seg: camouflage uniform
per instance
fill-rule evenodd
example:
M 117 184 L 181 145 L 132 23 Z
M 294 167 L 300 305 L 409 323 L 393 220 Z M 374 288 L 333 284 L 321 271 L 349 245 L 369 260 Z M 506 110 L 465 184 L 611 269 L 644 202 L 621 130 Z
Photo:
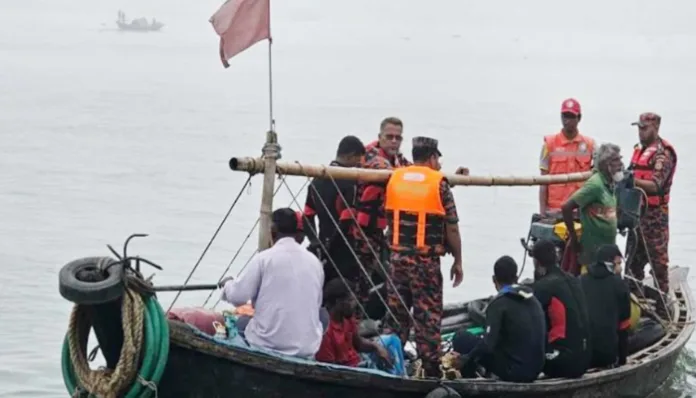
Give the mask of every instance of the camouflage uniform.
M 381 268 L 376 259 L 373 250 L 380 258 L 386 246 L 384 231 L 379 228 L 361 228 L 353 222 L 348 231 L 348 235 L 352 242 L 356 254 L 370 276 L 369 278 L 360 270 L 357 278 L 355 291 L 361 303 L 367 303 L 369 296 L 369 291 L 372 287 L 370 280 L 375 272 L 380 272 Z M 395 167 L 407 166 L 411 164 L 400 152 L 392 159 L 379 147 L 377 142 L 373 142 L 366 147 L 366 152 L 362 167 L 370 169 L 391 169 Z M 382 203 L 379 210 L 378 217 L 384 218 L 384 190 L 386 183 L 379 185 L 380 190 L 379 197 Z M 359 184 L 356 201 L 360 199 L 368 184 Z M 378 184 L 372 184 L 373 188 Z M 383 266 L 388 266 L 383 262 Z
M 414 249 L 409 249 L 393 250 L 390 256 L 391 269 L 390 276 L 397 291 L 389 283 L 387 287 L 388 295 L 388 307 L 397 320 L 394 320 L 388 312 L 385 316 L 384 325 L 398 334 L 403 344 L 407 341 L 410 327 L 414 326 L 416 347 L 423 364 L 426 375 L 433 377 L 439 375 L 439 366 L 441 335 L 441 322 L 443 307 L 443 278 L 440 266 L 440 257 L 436 255 L 425 255 L 417 254 Z M 443 180 L 440 184 L 440 196 L 446 213 L 445 222 L 449 224 L 458 224 L 458 217 L 453 194 L 447 181 Z M 424 137 L 415 137 L 413 145 L 433 146 L 437 149 L 437 140 Z M 407 307 L 412 308 L 415 325 L 411 325 L 411 319 L 407 310 L 399 297 L 403 299 Z M 447 249 L 444 239 L 441 247 L 436 247 L 436 251 L 444 253 Z
M 669 231 L 669 204 L 663 204 L 657 207 L 649 207 L 640 220 L 640 228 L 634 233 L 629 234 L 627 241 L 626 254 L 628 258 L 627 269 L 635 279 L 644 280 L 644 268 L 646 264 L 652 263 L 652 273 L 662 291 L 666 293 L 669 289 L 669 275 L 668 270 L 669 258 L 668 253 Z M 666 192 L 670 187 L 670 178 L 676 165 L 676 160 L 671 151 L 658 149 L 651 162 L 654 170 L 653 181 Z M 659 117 L 651 113 L 641 114 L 640 123 L 659 123 Z

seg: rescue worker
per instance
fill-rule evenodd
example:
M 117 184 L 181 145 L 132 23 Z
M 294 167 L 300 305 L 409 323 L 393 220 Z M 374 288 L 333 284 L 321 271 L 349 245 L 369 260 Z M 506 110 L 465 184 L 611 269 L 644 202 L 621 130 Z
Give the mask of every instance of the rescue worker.
M 440 329 L 443 301 L 443 282 L 439 258 L 449 251 L 455 258 L 450 273 L 450 279 L 454 280 L 453 286 L 457 287 L 463 278 L 461 251 L 461 244 L 456 207 L 449 184 L 440 171 L 440 158 L 442 154 L 438 149 L 438 140 L 426 137 L 414 137 L 412 153 L 415 165 L 395 169 L 387 183 L 385 208 L 389 219 L 389 231 L 391 278 L 396 291 L 390 282 L 387 286 L 389 307 L 396 320 L 388 312 L 385 316 L 385 327 L 398 334 L 403 344 L 407 342 L 411 321 L 409 312 L 413 307 L 413 314 L 416 346 L 427 377 L 439 377 L 440 339 Z
M 590 366 L 591 356 L 591 344 L 589 327 L 590 323 L 584 295 L 578 279 L 566 273 L 559 268 L 555 244 L 548 240 L 539 240 L 532 248 L 532 256 L 534 260 L 534 269 L 535 281 L 532 286 L 535 295 L 541 304 L 546 316 L 547 330 L 546 361 L 544 367 L 544 373 L 550 377 L 576 378 L 582 376 Z
M 570 239 L 563 255 L 577 255 L 577 262 L 582 266 L 582 272 L 586 271 L 587 265 L 594 263 L 596 254 L 599 247 L 605 244 L 615 244 L 617 232 L 617 201 L 615 193 L 615 184 L 623 180 L 624 176 L 620 152 L 620 148 L 616 144 L 601 144 L 597 152 L 596 163 L 596 171 L 564 204 L 562 208 L 563 217 Z M 579 209 L 582 236 L 578 239 L 574 224 L 574 213 L 575 209 Z M 579 270 L 566 270 L 577 276 Z
M 644 266 L 650 262 L 661 292 L 667 293 L 669 289 L 668 267 L 669 259 L 668 253 L 669 231 L 669 209 L 670 193 L 677 164 L 677 156 L 674 147 L 666 140 L 658 135 L 662 117 L 654 113 L 642 113 L 638 121 L 631 124 L 638 126 L 640 143 L 635 146 L 629 169 L 633 172 L 635 186 L 645 191 L 647 198 L 647 209 L 640 219 L 640 225 L 637 231 L 630 233 L 627 238 L 626 255 L 628 259 L 627 272 L 636 279 L 642 281 L 644 277 Z
M 355 291 L 362 305 L 366 304 L 369 299 L 369 293 L 372 286 L 370 282 L 379 282 L 385 277 L 378 261 L 382 261 L 382 265 L 386 268 L 386 244 L 384 234 L 387 222 L 384 212 L 384 201 L 385 183 L 358 183 L 355 205 L 355 218 L 357 222 L 352 224 L 349 228 L 349 233 L 355 252 L 358 256 L 361 263 L 370 275 L 366 276 L 360 269 Z M 372 169 L 391 169 L 412 164 L 399 152 L 403 138 L 403 123 L 400 119 L 393 117 L 388 117 L 381 122 L 378 140 L 367 145 L 362 167 Z M 373 250 L 381 259 L 376 258 Z
M 457 332 L 452 342 L 453 351 L 460 354 L 457 364 L 464 377 L 475 377 L 475 365 L 480 365 L 503 381 L 528 383 L 534 381 L 542 371 L 545 360 L 546 324 L 545 315 L 538 300 L 534 296 L 530 287 L 517 284 L 518 266 L 510 256 L 503 256 L 497 260 L 494 266 L 493 282 L 498 293 L 486 308 L 486 327 L 483 338 L 474 335 L 465 330 Z
M 631 325 L 631 301 L 628 287 L 621 278 L 621 268 L 622 256 L 618 247 L 614 244 L 608 244 L 600 247 L 597 251 L 595 262 L 590 265 L 588 273 L 579 278 L 586 298 L 589 315 L 592 346 L 592 357 L 591 366 L 601 368 L 625 365 L 628 352 L 628 332 Z
M 578 127 L 582 115 L 580 105 L 573 97 L 562 102 L 561 111 L 562 130 L 556 134 L 545 136 L 540 159 L 540 170 L 542 175 L 551 174 L 561 174 L 590 171 L 592 167 L 592 157 L 595 146 L 594 139 L 580 134 Z M 539 210 L 541 215 L 560 212 L 562 206 L 571 195 L 582 186 L 582 182 L 563 184 L 541 185 L 539 195 Z
M 325 278 L 326 283 L 338 276 L 337 268 L 345 278 L 356 283 L 360 271 L 346 242 L 348 228 L 353 223 L 353 211 L 357 185 L 357 181 L 340 179 L 335 180 L 315 178 L 311 182 L 307 192 L 304 214 L 307 218 L 308 226 L 305 231 L 310 242 L 310 251 L 318 255 L 324 264 Z M 329 165 L 337 167 L 355 167 L 359 166 L 365 153 L 365 147 L 359 138 L 350 135 L 343 138 L 339 143 L 335 159 Z M 316 219 L 318 219 L 319 228 L 317 237 Z M 333 259 L 333 263 L 327 260 L 329 256 Z M 329 252 L 324 254 L 324 249 Z M 337 224 L 340 230 L 336 228 Z

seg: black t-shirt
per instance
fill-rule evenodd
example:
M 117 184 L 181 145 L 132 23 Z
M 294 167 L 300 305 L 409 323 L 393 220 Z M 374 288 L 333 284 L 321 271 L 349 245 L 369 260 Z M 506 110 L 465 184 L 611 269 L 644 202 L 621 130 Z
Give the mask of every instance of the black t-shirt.
M 584 374 L 590 365 L 591 355 L 590 322 L 585 297 L 578 279 L 564 272 L 559 267 L 555 266 L 550 269 L 546 275 L 532 285 L 534 294 L 541 304 L 546 316 L 547 326 L 547 355 L 557 351 L 558 357 L 551 359 L 547 358 L 544 372 L 551 377 L 578 377 Z
M 340 223 L 340 215 L 343 210 L 354 207 L 354 202 L 356 193 L 357 182 L 351 180 L 333 179 L 320 179 L 316 178 L 312 180 L 308 189 L 305 207 L 305 214 L 308 216 L 317 216 L 319 223 L 319 239 L 325 244 L 336 235 L 336 224 Z M 306 228 L 306 233 L 311 241 L 315 241 L 316 237 L 312 232 L 311 228 Z M 338 161 L 332 161 L 330 165 L 333 166 L 344 167 Z M 337 186 L 343 196 L 338 193 Z M 339 235 L 335 238 L 343 240 Z
M 627 330 L 630 325 L 630 295 L 628 287 L 621 277 L 611 272 L 602 264 L 593 264 L 588 267 L 588 273 L 579 277 L 587 301 L 589 314 L 592 345 L 593 366 L 609 366 L 617 361 L 619 353 L 619 332 Z

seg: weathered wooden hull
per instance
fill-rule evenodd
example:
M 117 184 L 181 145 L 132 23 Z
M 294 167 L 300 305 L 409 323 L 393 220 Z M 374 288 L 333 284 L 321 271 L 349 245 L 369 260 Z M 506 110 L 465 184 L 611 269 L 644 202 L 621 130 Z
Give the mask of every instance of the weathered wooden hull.
M 186 325 L 176 322 L 171 323 L 171 349 L 168 364 L 159 389 L 159 397 L 198 397 L 202 398 L 227 397 L 299 398 L 316 397 L 358 397 L 362 395 L 377 398 L 422 398 L 442 384 L 451 387 L 464 397 L 571 397 L 575 398 L 644 397 L 658 388 L 669 376 L 681 351 L 693 332 L 692 298 L 683 277 L 673 308 L 677 320 L 664 338 L 649 347 L 632 355 L 628 365 L 616 369 L 590 372 L 579 379 L 541 379 L 533 383 L 524 384 L 508 383 L 485 379 L 449 381 L 405 379 L 381 376 L 374 374 L 285 361 L 272 356 L 219 345 L 195 333 Z

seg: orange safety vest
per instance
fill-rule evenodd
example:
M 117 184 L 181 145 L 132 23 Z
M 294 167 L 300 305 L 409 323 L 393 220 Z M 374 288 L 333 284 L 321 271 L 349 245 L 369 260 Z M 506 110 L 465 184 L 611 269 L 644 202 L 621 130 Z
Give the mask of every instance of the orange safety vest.
M 645 149 L 639 144 L 634 147 L 634 152 L 629 166 L 629 170 L 634 170 L 634 179 L 648 180 L 652 180 L 654 173 L 654 166 L 653 162 L 655 155 L 659 152 L 666 150 L 671 151 L 674 157 L 674 164 L 671 173 L 666 180 L 662 192 L 648 194 L 648 207 L 656 207 L 664 204 L 668 204 L 670 197 L 669 193 L 671 189 L 672 182 L 676 169 L 676 163 L 677 159 L 676 152 L 672 145 L 666 139 L 659 138 Z
M 395 251 L 402 251 L 416 249 L 418 253 L 444 255 L 444 227 L 445 213 L 440 194 L 440 184 L 444 177 L 440 172 L 425 166 L 418 166 L 414 165 L 395 169 L 392 174 L 387 185 L 385 207 L 390 222 L 392 235 L 391 248 Z
M 549 135 L 544 137 L 545 146 L 548 153 L 549 165 L 548 174 L 563 174 L 590 171 L 592 166 L 592 158 L 595 144 L 593 139 L 579 134 L 571 140 L 568 140 L 562 131 L 554 135 Z M 560 210 L 562 206 L 574 192 L 578 190 L 585 182 L 574 182 L 576 183 L 558 184 L 549 185 L 547 189 L 548 196 L 547 201 L 547 207 L 552 210 Z

